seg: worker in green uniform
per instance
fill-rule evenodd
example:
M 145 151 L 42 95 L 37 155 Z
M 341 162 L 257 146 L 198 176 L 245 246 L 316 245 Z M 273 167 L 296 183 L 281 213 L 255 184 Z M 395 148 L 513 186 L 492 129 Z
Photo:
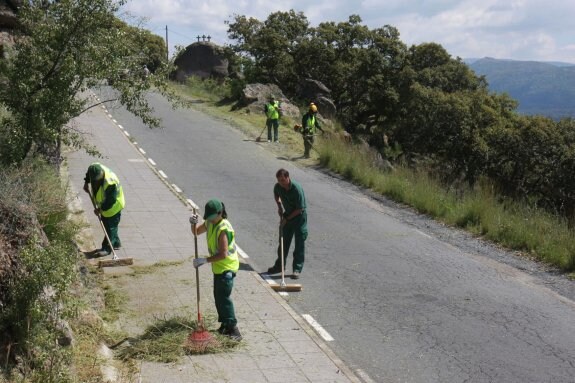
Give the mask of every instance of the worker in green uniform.
M 302 120 L 302 132 L 304 144 L 304 157 L 309 159 L 310 155 L 310 150 L 312 147 L 314 142 L 314 138 L 316 134 L 316 129 L 320 130 L 323 134 L 324 131 L 320 125 L 317 116 L 317 106 L 311 102 L 307 113 L 303 115 Z
M 119 237 L 118 230 L 122 210 L 125 206 L 125 201 L 122 187 L 116 174 L 102 164 L 95 162 L 89 166 L 84 179 L 84 185 L 83 190 L 91 196 L 95 205 L 94 213 L 100 217 L 112 245 L 115 250 L 121 248 L 121 241 Z M 104 256 L 110 254 L 112 250 L 107 238 L 103 238 L 101 249 L 96 251 L 97 255 Z
M 231 295 L 234 284 L 234 279 L 239 268 L 239 261 L 235 238 L 235 232 L 227 218 L 227 214 L 224 204 L 215 198 L 205 204 L 204 215 L 204 222 L 198 226 L 199 215 L 193 213 L 189 220 L 192 226 L 192 233 L 198 234 L 207 233 L 207 240 L 209 257 L 195 258 L 192 265 L 197 268 L 207 263 L 211 263 L 214 276 L 213 283 L 213 292 L 219 321 L 221 325 L 217 332 L 240 342 L 242 337 L 237 325 L 234 307 Z
M 276 100 L 274 95 L 269 95 L 269 101 L 264 107 L 264 111 L 266 115 L 266 122 L 268 137 L 268 143 L 273 139 L 275 143 L 279 142 L 279 120 L 281 113 L 280 102 Z M 273 138 L 272 135 L 272 128 L 273 130 Z
M 277 182 L 274 187 L 274 198 L 278 208 L 278 213 L 280 217 L 280 229 L 282 233 L 284 244 L 284 266 L 292 239 L 295 238 L 292 267 L 293 272 L 291 276 L 292 279 L 299 279 L 301 273 L 303 269 L 305 257 L 305 241 L 308 235 L 306 205 L 306 200 L 304 192 L 300 184 L 290 179 L 289 172 L 281 167 L 276 173 Z M 278 247 L 278 257 L 274 265 L 268 269 L 268 274 L 276 274 L 281 272 L 281 243 Z

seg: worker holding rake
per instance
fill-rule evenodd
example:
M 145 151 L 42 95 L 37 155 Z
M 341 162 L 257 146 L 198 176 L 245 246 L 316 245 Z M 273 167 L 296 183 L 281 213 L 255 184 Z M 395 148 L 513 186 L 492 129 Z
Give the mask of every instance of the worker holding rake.
M 298 183 L 291 180 L 289 173 L 286 169 L 281 168 L 276 173 L 277 182 L 274 187 L 274 198 L 277 205 L 281 223 L 282 238 L 284 242 L 283 249 L 281 242 L 278 248 L 278 257 L 274 265 L 267 270 L 268 274 L 276 274 L 282 272 L 282 254 L 285 262 L 292 239 L 295 237 L 292 268 L 293 270 L 292 279 L 299 279 L 301 273 L 303 268 L 305 257 L 305 241 L 308 235 L 307 223 L 306 202 L 305 195 L 302 187 Z
M 215 198 L 205 204 L 204 215 L 204 222 L 198 226 L 199 216 L 194 213 L 189 220 L 192 226 L 192 234 L 197 235 L 207 232 L 207 240 L 209 257 L 195 258 L 192 265 L 197 268 L 207 263 L 211 263 L 214 276 L 213 292 L 219 321 L 221 325 L 218 332 L 235 340 L 241 341 L 242 337 L 237 325 L 237 321 L 231 296 L 234 283 L 234 279 L 239 268 L 239 261 L 235 238 L 235 232 L 227 218 L 227 214 L 224 204 Z

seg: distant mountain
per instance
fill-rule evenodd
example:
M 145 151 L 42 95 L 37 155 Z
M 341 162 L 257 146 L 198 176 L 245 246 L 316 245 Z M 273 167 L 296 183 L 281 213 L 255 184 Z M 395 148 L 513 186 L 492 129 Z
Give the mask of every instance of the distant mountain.
M 477 75 L 484 75 L 489 85 L 490 90 L 500 93 L 506 93 L 519 102 L 518 111 L 523 114 L 541 114 L 557 119 L 564 117 L 575 117 L 575 64 L 556 62 L 543 62 L 510 60 L 487 58 L 480 59 L 468 59 L 464 60 Z

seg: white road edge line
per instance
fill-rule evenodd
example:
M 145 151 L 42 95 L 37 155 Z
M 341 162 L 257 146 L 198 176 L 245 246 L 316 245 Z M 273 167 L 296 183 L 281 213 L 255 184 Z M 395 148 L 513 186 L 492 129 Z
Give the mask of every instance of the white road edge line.
M 318 333 L 325 341 L 334 341 L 334 338 L 310 315 L 308 314 L 302 314 L 302 316 Z
M 168 178 L 168 176 L 161 170 L 159 170 L 159 174 L 164 178 Z
M 172 184 L 172 187 L 177 191 L 175 192 L 181 193 L 182 191 L 176 184 Z
M 432 239 L 434 238 L 429 235 L 421 231 L 416 229 L 415 231 L 419 234 L 431 239 Z

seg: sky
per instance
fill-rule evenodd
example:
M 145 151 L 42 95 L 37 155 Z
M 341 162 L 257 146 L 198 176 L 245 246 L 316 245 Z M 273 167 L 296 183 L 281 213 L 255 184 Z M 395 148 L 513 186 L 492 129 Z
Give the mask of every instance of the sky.
M 487 57 L 528 61 L 557 61 L 575 64 L 575 0 L 372 0 L 356 1 L 344 0 L 282 1 L 213 0 L 209 1 L 189 0 L 129 0 L 123 8 L 130 16 L 129 22 L 143 18 L 145 28 L 165 38 L 167 25 L 168 31 L 168 43 L 171 54 L 175 45 L 186 46 L 196 41 L 196 36 L 201 35 L 211 36 L 211 41 L 220 45 L 233 43 L 227 36 L 226 20 L 233 21 L 233 15 L 243 15 L 265 21 L 272 12 L 292 10 L 303 13 L 313 27 L 322 22 L 346 22 L 350 15 L 359 15 L 364 25 L 372 29 L 390 25 L 399 29 L 401 40 L 409 46 L 429 42 L 440 43 L 453 57 L 470 58 Z

